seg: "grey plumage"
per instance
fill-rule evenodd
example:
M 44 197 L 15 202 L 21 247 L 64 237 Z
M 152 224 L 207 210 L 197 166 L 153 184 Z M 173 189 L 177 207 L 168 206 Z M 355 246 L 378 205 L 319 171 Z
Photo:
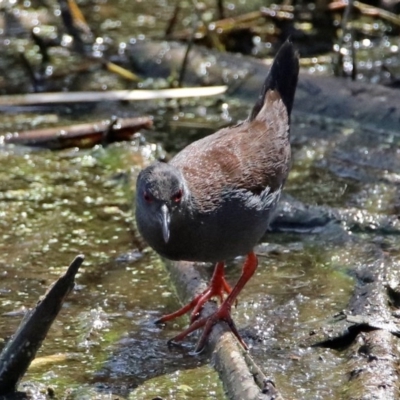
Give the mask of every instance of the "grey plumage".
M 191 326 L 171 340 L 178 341 L 195 330 L 205 326 L 196 350 L 202 349 L 214 324 L 219 321 L 225 321 L 244 348 L 248 348 L 240 336 L 230 315 L 230 310 L 241 290 L 257 270 L 257 258 L 253 249 L 266 230 L 277 204 L 290 169 L 290 142 L 289 138 L 290 118 L 296 87 L 299 67 L 298 58 L 290 43 L 286 42 L 281 48 L 276 57 L 257 100 L 247 120 L 233 127 L 225 128 L 186 147 L 168 163 L 156 163 L 143 170 L 138 177 L 136 189 L 136 218 L 139 231 L 150 246 L 163 256 L 172 260 L 209 261 L 217 262 L 214 273 L 206 290 L 178 311 L 160 318 L 157 322 L 166 322 L 192 310 Z M 243 254 L 247 255 L 240 278 L 232 290 L 224 276 L 224 260 Z M 222 299 L 227 296 L 216 313 L 205 319 L 197 319 L 202 306 L 211 298 L 216 296 Z
M 249 252 L 264 233 L 278 201 L 280 192 L 287 178 L 290 165 L 289 120 L 297 81 L 298 69 L 297 58 L 290 43 L 282 47 L 267 77 L 260 97 L 247 120 L 233 127 L 225 128 L 186 147 L 168 163 L 155 163 L 138 174 L 136 216 L 139 230 L 149 245 L 164 257 L 174 260 L 203 261 L 219 261 Z M 162 226 L 163 220 L 160 210 L 163 203 L 169 209 L 169 241 L 164 241 Z M 181 192 L 183 197 L 175 202 L 172 197 Z M 151 201 L 145 200 L 145 194 L 151 197 Z

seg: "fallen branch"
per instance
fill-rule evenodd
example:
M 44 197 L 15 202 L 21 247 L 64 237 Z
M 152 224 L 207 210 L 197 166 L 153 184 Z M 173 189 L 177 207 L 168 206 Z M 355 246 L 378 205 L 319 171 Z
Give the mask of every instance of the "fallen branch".
M 399 390 L 398 373 L 398 363 L 399 355 L 398 344 L 399 328 L 396 319 L 393 315 L 393 308 L 398 308 L 397 287 L 394 294 L 391 285 L 398 285 L 399 279 L 399 263 L 391 259 L 378 247 L 368 244 L 363 248 L 359 248 L 359 265 L 354 272 L 358 282 L 345 312 L 339 315 L 340 319 L 335 324 L 329 324 L 329 329 L 325 326 L 319 331 L 313 333 L 307 341 L 309 346 L 312 340 L 313 345 L 335 349 L 342 349 L 347 359 L 344 369 L 348 378 L 343 398 L 350 399 L 397 399 Z M 349 239 L 354 248 L 355 239 Z
M 92 102 L 113 101 L 128 101 L 151 100 L 156 100 L 178 98 L 201 97 L 205 97 L 222 94 L 227 90 L 227 86 L 211 86 L 209 87 L 197 87 L 173 89 L 147 90 L 126 90 L 77 92 L 62 92 L 36 93 L 21 95 L 8 95 L 0 96 L 0 106 L 32 105 L 58 103 Z
M 374 6 L 357 1 L 354 0 L 353 7 L 359 10 L 363 15 L 380 18 L 389 22 L 396 26 L 400 26 L 400 17 L 393 13 Z M 335 1 L 329 4 L 328 8 L 333 11 L 344 10 L 347 6 L 347 1 L 338 0 L 340 1 Z
M 67 272 L 54 283 L 44 296 L 38 303 L 34 309 L 27 313 L 15 334 L 5 347 L 0 355 L 0 396 L 4 396 L 15 393 L 19 382 L 25 373 L 45 338 L 50 327 L 57 316 L 65 299 L 72 290 L 74 286 L 74 279 L 77 272 L 84 259 L 83 255 L 78 255 L 68 268 Z
M 5 135 L 0 137 L 0 141 L 5 144 L 13 144 L 44 147 L 54 149 L 60 149 L 70 147 L 93 147 L 95 144 L 117 142 L 116 141 L 130 140 L 134 133 L 142 129 L 148 129 L 152 127 L 153 123 L 151 117 L 140 117 L 138 118 L 131 118 L 111 120 L 98 121 L 90 123 L 67 126 L 24 131 Z
M 263 400 L 282 399 L 273 382 L 265 376 L 249 355 L 238 343 L 228 328 L 223 323 L 219 323 L 214 326 L 210 335 L 206 350 L 212 353 L 212 362 L 215 368 L 218 372 L 226 390 L 229 398 L 233 400 L 254 400 L 258 399 Z M 167 268 L 182 303 L 186 303 L 205 289 L 206 283 L 196 269 L 193 263 L 185 262 L 167 262 Z M 213 302 L 208 302 L 202 310 L 200 318 L 207 317 L 217 310 L 217 305 Z
M 398 339 L 388 327 L 397 325 L 390 306 L 393 302 L 390 296 L 385 282 L 390 282 L 392 277 L 398 282 L 398 265 L 393 259 L 393 263 L 379 248 L 373 248 L 367 252 L 367 256 L 371 257 L 372 261 L 361 266 L 356 273 L 360 283 L 356 287 L 355 291 L 349 305 L 349 312 L 353 314 L 353 320 L 350 315 L 350 321 L 354 321 L 354 315 L 363 317 L 361 322 L 357 321 L 355 325 L 359 325 L 362 329 L 347 351 L 348 357 L 349 378 L 348 387 L 349 398 L 381 398 L 392 399 L 397 398 L 398 390 L 398 359 L 399 355 L 398 344 Z M 366 320 L 375 321 L 367 325 Z M 385 320 L 384 325 L 378 323 Z

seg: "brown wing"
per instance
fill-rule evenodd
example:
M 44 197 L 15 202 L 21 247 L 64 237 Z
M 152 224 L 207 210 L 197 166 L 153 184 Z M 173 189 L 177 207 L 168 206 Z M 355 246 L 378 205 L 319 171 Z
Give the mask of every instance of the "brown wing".
M 288 175 L 290 160 L 289 127 L 287 110 L 278 93 L 271 90 L 266 95 L 264 105 L 254 120 L 245 122 L 235 127 L 222 129 L 216 133 L 194 143 L 187 147 L 171 160 L 171 163 L 181 169 L 185 178 L 194 197 L 202 200 L 204 207 L 209 202 L 215 204 L 217 200 L 214 195 L 227 187 L 250 190 L 255 193 L 259 193 L 268 186 L 273 190 L 278 189 L 285 181 Z

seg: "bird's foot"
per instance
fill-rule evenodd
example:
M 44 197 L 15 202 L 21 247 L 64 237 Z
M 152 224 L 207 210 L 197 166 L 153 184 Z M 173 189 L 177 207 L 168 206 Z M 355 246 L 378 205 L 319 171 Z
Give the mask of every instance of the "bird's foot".
M 240 292 L 251 277 L 253 276 L 258 264 L 257 257 L 253 251 L 247 255 L 240 278 L 233 289 L 229 289 L 229 294 L 217 311 L 210 316 L 192 322 L 186 330 L 169 341 L 169 343 L 180 341 L 192 332 L 200 328 L 204 327 L 203 332 L 194 352 L 198 353 L 202 351 L 213 327 L 218 321 L 224 321 L 229 327 L 233 334 L 246 351 L 248 348 L 241 337 L 231 317 L 230 313 L 232 305 L 236 303 L 237 297 Z M 222 264 L 222 278 L 223 276 L 223 263 L 218 263 L 211 281 L 220 273 Z M 224 285 L 224 279 L 220 279 L 219 291 L 223 294 L 222 288 L 227 291 Z
M 158 319 L 155 323 L 164 323 L 171 320 L 183 315 L 193 309 L 191 313 L 190 323 L 193 324 L 197 318 L 204 304 L 208 301 L 213 297 L 218 297 L 222 303 L 224 299 L 224 294 L 229 294 L 232 290 L 230 286 L 226 280 L 224 276 L 224 263 L 218 263 L 215 268 L 214 273 L 210 281 L 209 285 L 202 293 L 198 295 L 189 303 L 180 309 L 173 313 L 165 315 Z
M 228 296 L 232 289 L 226 281 L 224 275 L 217 280 L 212 279 L 209 286 L 207 288 L 198 298 L 197 302 L 191 314 L 190 323 L 192 324 L 198 317 L 205 303 L 210 300 L 214 297 L 218 297 L 222 305 L 224 300 L 224 296 L 225 292 Z
M 204 348 L 208 338 L 214 325 L 219 322 L 222 321 L 226 323 L 235 337 L 243 347 L 246 351 L 248 347 L 243 340 L 240 335 L 234 323 L 230 314 L 231 306 L 225 302 L 224 302 L 215 313 L 208 317 L 195 321 L 184 331 L 173 338 L 167 342 L 170 344 L 181 341 L 188 335 L 194 331 L 203 327 L 204 327 L 202 334 L 197 344 L 195 349 L 195 353 L 200 353 Z

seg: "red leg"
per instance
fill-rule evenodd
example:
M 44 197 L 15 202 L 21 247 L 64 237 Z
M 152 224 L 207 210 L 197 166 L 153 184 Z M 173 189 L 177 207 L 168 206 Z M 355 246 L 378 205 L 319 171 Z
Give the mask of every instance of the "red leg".
M 204 347 L 207 339 L 214 325 L 219 321 L 225 321 L 233 333 L 244 348 L 247 349 L 247 346 L 241 338 L 231 317 L 230 313 L 232 305 L 236 302 L 237 297 L 245 285 L 255 272 L 258 264 L 257 258 L 254 252 L 248 254 L 243 267 L 242 273 L 237 283 L 228 296 L 216 312 L 209 317 L 196 321 L 189 326 L 185 331 L 173 338 L 170 342 L 180 341 L 190 333 L 204 326 L 204 330 L 196 347 L 196 352 L 200 352 Z
M 231 293 L 232 289 L 228 282 L 226 281 L 224 277 L 223 278 L 223 283 L 225 292 L 229 294 Z
M 214 296 L 218 296 L 222 304 L 224 299 L 224 295 L 225 291 L 228 295 L 231 291 L 231 289 L 224 276 L 224 269 L 225 265 L 223 261 L 216 264 L 213 275 L 211 279 L 208 287 L 200 296 L 197 303 L 192 312 L 191 317 L 191 323 L 196 319 L 202 308 L 204 304 Z
M 191 318 L 191 324 L 195 320 L 201 309 L 205 303 L 213 297 L 216 296 L 220 298 L 222 304 L 224 292 L 229 293 L 232 291 L 229 285 L 226 281 L 224 275 L 224 262 L 218 262 L 215 267 L 214 272 L 209 285 L 206 290 L 194 298 L 191 302 L 175 312 L 164 316 L 157 320 L 156 323 L 163 323 L 171 320 L 175 318 L 183 315 L 192 309 Z

